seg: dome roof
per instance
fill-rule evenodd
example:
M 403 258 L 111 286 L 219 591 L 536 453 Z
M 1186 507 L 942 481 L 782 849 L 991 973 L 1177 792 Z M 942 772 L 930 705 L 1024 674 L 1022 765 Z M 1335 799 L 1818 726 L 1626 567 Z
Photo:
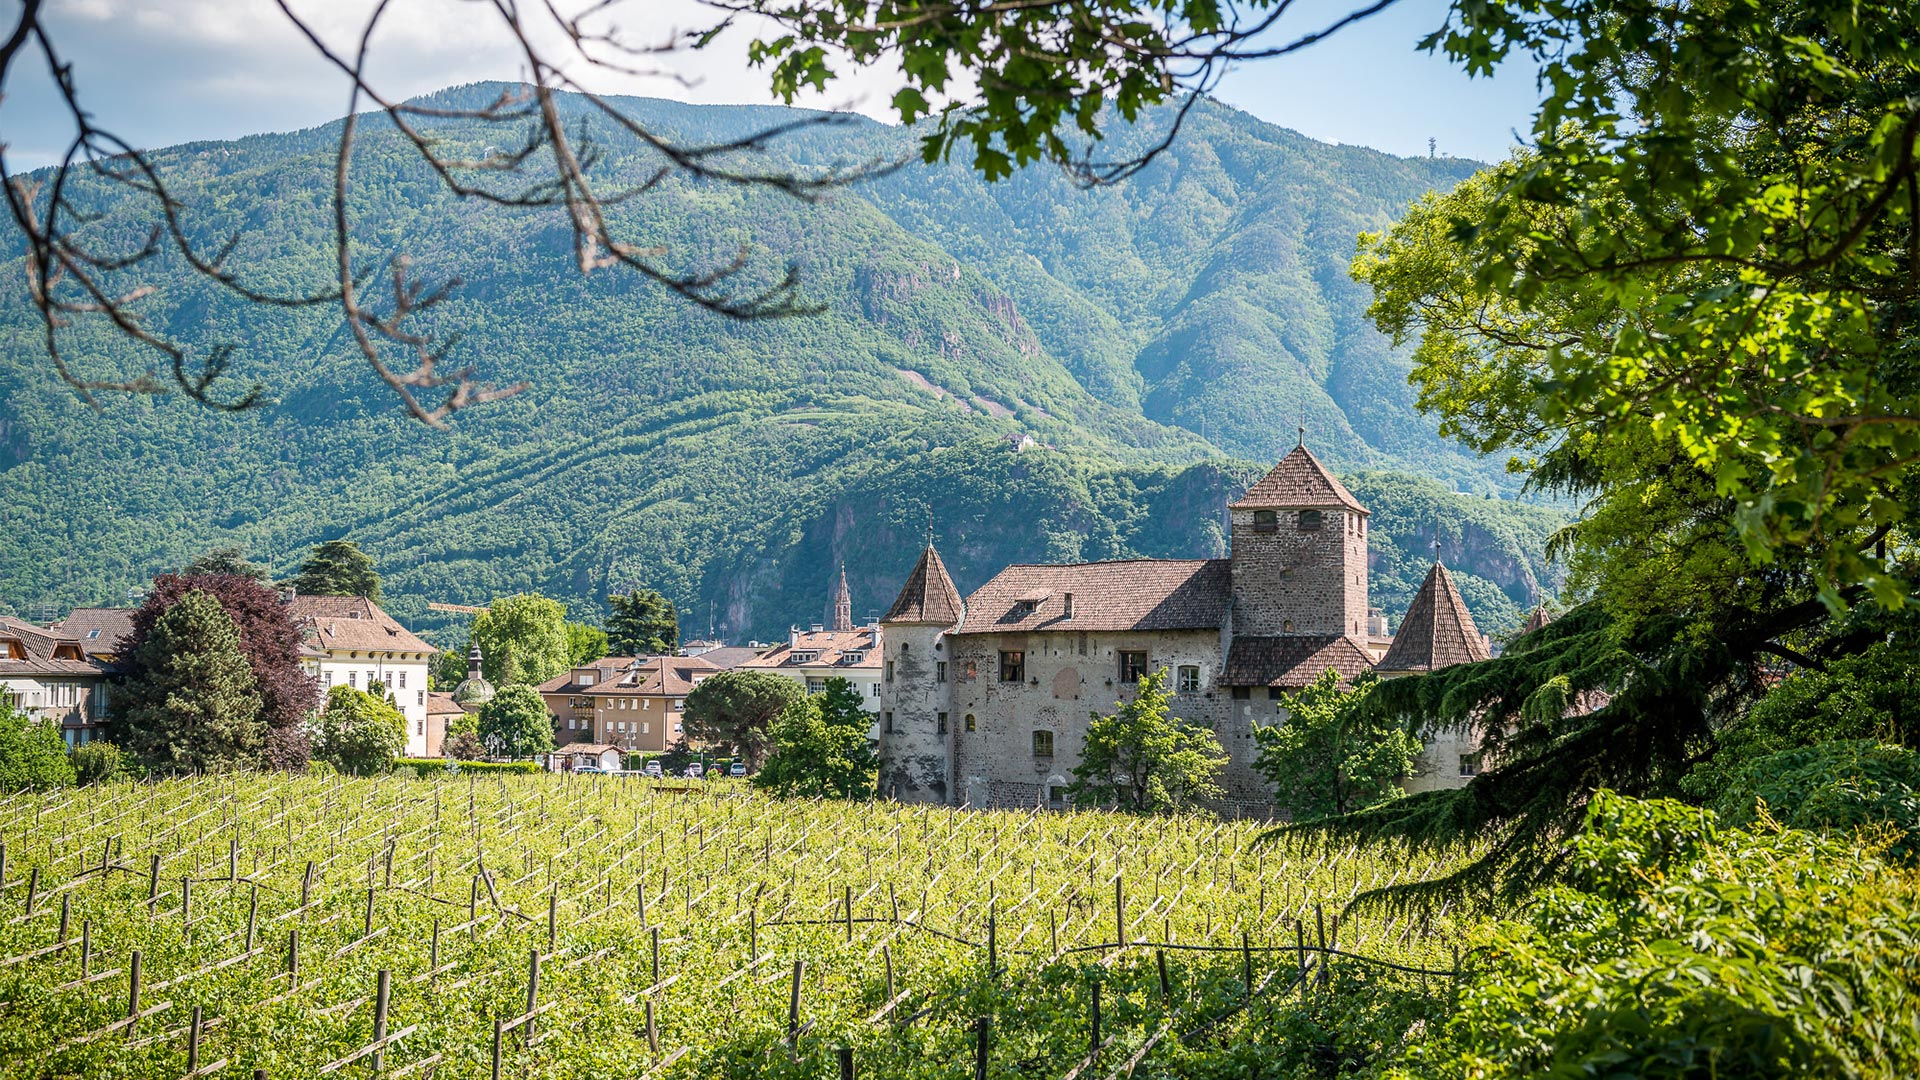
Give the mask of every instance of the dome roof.
M 476 674 L 461 681 L 453 691 L 452 698 L 455 703 L 463 707 L 476 707 L 491 701 L 495 695 L 495 689 L 487 680 Z

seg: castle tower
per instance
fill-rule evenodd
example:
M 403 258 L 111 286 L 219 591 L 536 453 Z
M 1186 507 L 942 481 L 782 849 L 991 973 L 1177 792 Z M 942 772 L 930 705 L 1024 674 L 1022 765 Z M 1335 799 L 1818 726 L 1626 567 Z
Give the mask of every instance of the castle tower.
M 1367 531 L 1369 512 L 1304 446 L 1303 442 L 1229 507 L 1231 545 L 1232 629 L 1234 636 L 1316 635 L 1353 637 L 1365 641 L 1368 610 Z
M 852 606 L 844 565 L 842 564 L 839 580 L 833 595 L 831 615 L 828 624 L 828 629 L 834 631 L 849 631 L 853 629 Z
M 944 638 L 947 632 L 961 624 L 965 603 L 930 541 L 882 622 L 882 661 L 879 793 L 904 802 L 951 803 L 953 794 L 951 726 L 948 722 L 951 684 Z
M 1387 651 L 1375 669 L 1383 676 L 1428 672 L 1456 664 L 1487 660 L 1490 654 L 1486 642 L 1476 628 L 1471 615 L 1443 564 L 1436 561 L 1408 609 Z

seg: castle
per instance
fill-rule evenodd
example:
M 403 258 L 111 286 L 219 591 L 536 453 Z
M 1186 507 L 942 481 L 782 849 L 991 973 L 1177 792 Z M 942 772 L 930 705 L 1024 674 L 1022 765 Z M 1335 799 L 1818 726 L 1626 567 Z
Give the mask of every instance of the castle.
M 1392 643 L 1377 657 L 1369 642 L 1368 511 L 1302 444 L 1230 505 L 1230 556 L 1203 560 L 1139 559 L 1064 565 L 1011 565 L 963 599 L 931 541 L 884 618 L 880 705 L 880 792 L 902 801 L 1003 807 L 1063 806 L 1091 711 L 1107 712 L 1144 674 L 1166 669 L 1175 716 L 1211 728 L 1230 759 L 1221 778 L 1225 812 L 1260 816 L 1270 808 L 1266 781 L 1254 771 L 1254 726 L 1284 720 L 1280 699 L 1331 669 L 1349 680 L 1371 669 L 1389 677 L 1487 657 L 1487 648 L 1444 568 L 1437 561 Z M 1455 759 L 1427 764 L 1428 787 L 1469 771 L 1472 750 L 1455 740 L 1437 748 Z

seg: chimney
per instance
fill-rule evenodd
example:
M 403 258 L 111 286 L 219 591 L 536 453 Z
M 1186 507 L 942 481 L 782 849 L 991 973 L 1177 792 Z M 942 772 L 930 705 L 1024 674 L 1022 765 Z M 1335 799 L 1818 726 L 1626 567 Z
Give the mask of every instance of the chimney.
M 1071 620 L 1074 616 L 1075 610 L 1074 595 L 1071 591 L 1063 594 L 1063 619 Z
M 800 632 L 799 627 L 790 625 L 790 640 L 789 645 L 790 649 L 797 649 Z
M 810 632 L 816 634 L 822 633 L 824 630 L 824 624 L 818 622 L 810 624 Z

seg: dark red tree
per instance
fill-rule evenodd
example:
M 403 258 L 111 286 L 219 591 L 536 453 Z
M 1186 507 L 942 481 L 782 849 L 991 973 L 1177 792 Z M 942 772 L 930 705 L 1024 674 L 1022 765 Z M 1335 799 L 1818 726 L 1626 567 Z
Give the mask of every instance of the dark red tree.
M 196 590 L 212 594 L 235 624 L 262 698 L 261 718 L 268 730 L 263 755 L 267 764 L 278 769 L 304 768 L 311 754 L 303 720 L 317 707 L 317 684 L 300 666 L 301 635 L 278 591 L 248 576 L 230 574 L 162 575 L 157 577 L 141 608 L 133 615 L 131 632 L 119 644 L 119 656 L 132 658 L 162 612 L 187 593 Z

